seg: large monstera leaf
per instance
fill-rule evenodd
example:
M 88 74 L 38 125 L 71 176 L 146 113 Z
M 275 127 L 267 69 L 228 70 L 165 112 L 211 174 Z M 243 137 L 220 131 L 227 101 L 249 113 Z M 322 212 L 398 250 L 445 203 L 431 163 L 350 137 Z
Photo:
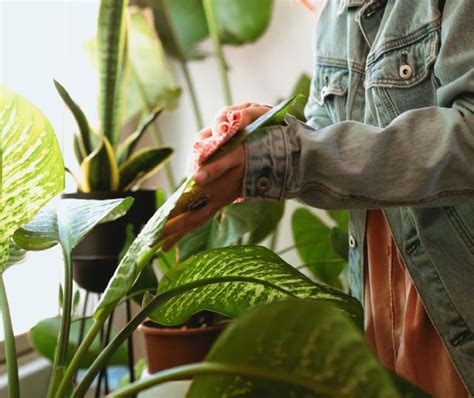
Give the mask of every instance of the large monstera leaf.
M 0 174 L 1 179 L 0 190 L 0 273 L 6 268 L 11 235 L 21 226 L 30 221 L 43 206 L 53 197 L 63 190 L 64 184 L 64 167 L 60 149 L 53 129 L 43 113 L 26 100 L 5 88 L 0 86 L 0 113 L 1 151 Z
M 343 293 L 313 282 L 284 261 L 269 249 L 259 246 L 233 246 L 219 249 L 210 250 L 197 255 L 176 266 L 163 277 L 159 285 L 158 294 L 201 281 L 208 281 L 207 285 L 172 298 L 160 306 L 149 317 L 158 323 L 168 325 L 178 325 L 190 318 L 193 314 L 203 310 L 210 310 L 232 317 L 236 317 L 258 305 L 295 297 L 303 299 L 309 298 L 330 303 L 351 317 L 360 325 L 362 324 L 362 310 L 357 300 Z M 223 278 L 227 277 L 235 280 L 219 282 Z

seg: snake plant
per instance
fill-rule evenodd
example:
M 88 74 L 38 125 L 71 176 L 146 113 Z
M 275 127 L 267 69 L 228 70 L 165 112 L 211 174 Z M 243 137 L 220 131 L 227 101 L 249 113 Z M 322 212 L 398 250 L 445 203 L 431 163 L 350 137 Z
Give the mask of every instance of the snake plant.
M 143 89 L 140 100 L 145 116 L 141 118 L 136 131 L 121 142 L 121 128 L 126 116 L 130 116 L 125 107 L 129 108 L 128 99 L 135 98 L 135 104 L 139 106 L 136 91 L 137 79 L 140 80 L 132 58 L 147 46 L 154 52 L 146 56 L 162 58 L 163 50 L 157 36 L 151 37 L 145 35 L 153 31 L 152 27 L 148 29 L 147 20 L 144 13 L 129 9 L 127 0 L 102 0 L 100 6 L 97 35 L 94 43 L 99 79 L 99 111 L 100 127 L 94 130 L 83 111 L 63 86 L 55 80 L 54 84 L 60 96 L 71 112 L 78 126 L 78 132 L 74 137 L 74 151 L 77 159 L 81 166 L 82 177 L 78 183 L 78 190 L 85 192 L 102 191 L 127 191 L 133 189 L 143 180 L 158 170 L 169 158 L 173 151 L 170 147 L 164 146 L 142 149 L 134 153 L 136 145 L 161 112 L 179 93 L 166 67 L 159 70 L 164 83 L 159 87 L 160 95 L 150 96 L 147 87 Z

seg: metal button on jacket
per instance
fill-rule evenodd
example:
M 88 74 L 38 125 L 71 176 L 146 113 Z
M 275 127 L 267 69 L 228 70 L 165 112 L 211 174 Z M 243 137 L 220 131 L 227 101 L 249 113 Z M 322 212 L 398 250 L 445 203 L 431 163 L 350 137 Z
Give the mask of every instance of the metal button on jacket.
M 256 187 L 259 192 L 264 193 L 268 192 L 270 189 L 272 184 L 271 180 L 268 177 L 262 176 L 256 180 Z
M 406 64 L 402 64 L 404 65 L 401 65 L 399 70 L 399 74 L 402 79 L 410 79 L 413 75 L 413 69 L 410 65 Z
M 349 238 L 349 245 L 351 249 L 352 247 L 352 249 L 356 247 L 356 241 L 353 235 L 350 235 Z

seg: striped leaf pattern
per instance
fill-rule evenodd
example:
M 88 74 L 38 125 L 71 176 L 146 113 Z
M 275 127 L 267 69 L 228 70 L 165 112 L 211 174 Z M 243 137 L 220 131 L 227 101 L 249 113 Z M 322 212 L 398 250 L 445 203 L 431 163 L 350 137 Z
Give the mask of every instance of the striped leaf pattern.
M 0 272 L 4 271 L 6 267 L 8 256 L 9 241 L 15 230 L 32 219 L 36 214 L 52 197 L 61 192 L 64 186 L 64 166 L 59 146 L 53 129 L 46 117 L 28 101 L 5 88 L 0 87 L 0 112 L 1 152 L 0 175 L 1 179 L 0 190 Z
M 193 184 L 192 180 L 188 179 L 181 186 L 154 215 L 148 222 L 126 252 L 109 283 L 94 313 L 95 319 L 104 319 L 115 307 L 122 297 L 124 297 L 139 277 L 143 269 L 150 261 L 159 249 L 159 242 L 156 241 L 160 235 L 166 221 L 179 201 L 184 193 L 190 190 Z
M 352 317 L 358 324 L 362 324 L 362 308 L 357 300 L 341 292 L 313 282 L 290 265 L 269 249 L 259 246 L 234 246 L 210 250 L 191 257 L 168 272 L 159 283 L 158 293 L 162 293 L 190 283 L 202 280 L 209 281 L 209 285 L 188 292 L 172 298 L 153 312 L 150 318 L 161 324 L 170 325 L 176 325 L 184 322 L 193 314 L 203 310 L 209 310 L 227 315 L 231 317 L 236 317 L 256 306 L 293 297 L 303 299 L 309 298 L 330 303 Z M 214 279 L 219 277 L 235 277 L 236 281 L 221 283 L 215 283 Z M 253 278 L 254 281 L 238 281 L 238 277 L 247 278 Z
M 290 300 L 263 306 L 243 316 L 234 322 L 225 330 L 216 343 L 203 364 L 214 364 L 215 373 L 229 365 L 234 368 L 235 376 L 203 376 L 195 377 L 187 398 L 249 397 L 313 398 L 320 397 L 349 398 L 357 397 L 374 398 L 384 397 L 389 398 L 419 398 L 428 397 L 423 392 L 394 376 L 379 363 L 364 339 L 363 335 L 345 315 L 326 304 L 307 300 Z M 238 376 L 240 368 L 246 370 L 246 375 Z

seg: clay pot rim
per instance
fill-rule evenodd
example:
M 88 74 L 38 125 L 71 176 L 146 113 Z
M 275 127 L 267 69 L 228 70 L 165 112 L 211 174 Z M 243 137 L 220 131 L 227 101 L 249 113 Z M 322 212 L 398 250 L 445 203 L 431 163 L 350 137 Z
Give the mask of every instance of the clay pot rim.
M 149 335 L 162 335 L 166 336 L 187 335 L 191 335 L 206 334 L 211 333 L 222 330 L 228 325 L 224 323 L 216 325 L 196 328 L 182 328 L 162 326 L 150 326 L 146 324 L 151 322 L 147 321 L 141 323 L 138 329 Z

